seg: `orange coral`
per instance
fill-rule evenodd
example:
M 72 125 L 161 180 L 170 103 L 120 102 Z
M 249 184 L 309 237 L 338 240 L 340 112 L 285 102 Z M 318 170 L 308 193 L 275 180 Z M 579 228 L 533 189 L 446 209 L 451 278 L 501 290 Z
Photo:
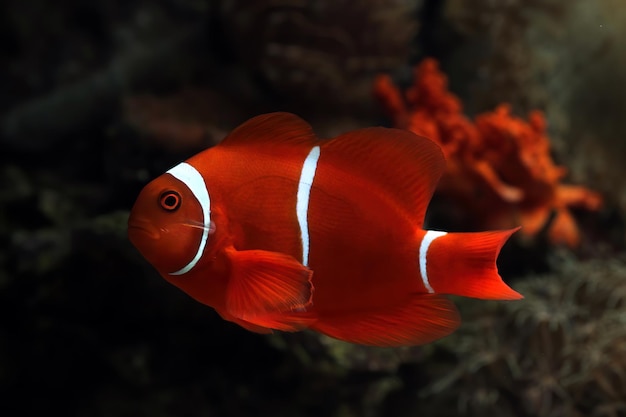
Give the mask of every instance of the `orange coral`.
M 583 187 L 559 184 L 567 172 L 566 168 L 556 165 L 550 156 L 550 144 L 546 132 L 546 121 L 541 111 L 532 111 L 527 122 L 512 115 L 510 105 L 502 104 L 493 111 L 478 115 L 473 122 L 463 114 L 462 102 L 447 90 L 447 77 L 439 70 L 437 60 L 425 59 L 414 69 L 414 83 L 403 95 L 388 75 L 379 75 L 375 81 L 374 92 L 396 127 L 408 129 L 416 133 L 430 138 L 441 145 L 448 162 L 448 168 L 438 188 L 438 194 L 445 196 L 462 205 L 473 227 L 490 228 L 507 228 L 521 224 L 523 233 L 533 236 L 547 226 L 549 239 L 554 243 L 563 243 L 573 247 L 579 243 L 580 235 L 577 225 L 569 210 L 573 206 L 597 211 L 602 203 L 601 195 Z

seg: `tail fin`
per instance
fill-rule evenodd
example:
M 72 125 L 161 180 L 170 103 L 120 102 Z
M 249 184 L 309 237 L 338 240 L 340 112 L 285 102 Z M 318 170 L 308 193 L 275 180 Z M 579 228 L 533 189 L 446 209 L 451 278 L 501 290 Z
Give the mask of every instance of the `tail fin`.
M 430 285 L 433 292 L 485 299 L 493 299 L 510 300 L 523 298 L 523 296 L 509 287 L 502 279 L 498 273 L 496 262 L 500 250 L 509 237 L 520 228 L 510 230 L 467 233 L 454 233 L 440 234 L 434 231 L 432 238 L 427 234 L 421 246 L 425 253 L 420 253 L 420 260 L 423 259 L 422 268 L 422 273 L 425 285 Z

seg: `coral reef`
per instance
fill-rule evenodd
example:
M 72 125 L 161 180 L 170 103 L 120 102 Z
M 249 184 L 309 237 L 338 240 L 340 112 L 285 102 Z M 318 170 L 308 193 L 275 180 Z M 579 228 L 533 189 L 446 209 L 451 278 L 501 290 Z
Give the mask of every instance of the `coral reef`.
M 453 80 L 452 87 L 463 99 L 466 112 L 472 115 L 493 107 L 502 102 L 510 103 L 515 113 L 524 115 L 534 108 L 542 108 L 550 122 L 551 147 L 568 168 L 570 182 L 582 182 L 603 193 L 605 210 L 623 218 L 626 212 L 626 175 L 619 161 L 626 152 L 626 120 L 620 116 L 626 106 L 626 95 L 614 93 L 616 87 L 626 83 L 626 57 L 621 47 L 625 32 L 626 10 L 618 0 L 574 1 L 543 0 L 494 2 L 489 0 L 452 0 L 446 2 L 443 11 L 445 22 L 456 36 L 454 48 L 434 49 L 442 59 L 442 66 Z M 626 240 L 623 227 L 616 235 L 622 248 Z
M 518 284 L 518 288 L 526 297 L 524 301 L 517 303 L 501 303 L 474 313 L 474 319 L 462 326 L 459 333 L 443 341 L 458 359 L 457 367 L 441 374 L 421 392 L 424 397 L 432 398 L 438 405 L 455 398 L 454 404 L 465 415 L 489 415 L 526 417 L 559 416 L 626 416 L 626 253 L 614 258 L 580 262 L 563 252 L 553 260 L 555 273 L 534 277 Z
M 551 44 L 558 36 L 558 24 L 566 19 L 570 5 L 558 0 L 512 0 L 504 2 L 495 2 L 487 0 L 451 0 L 446 2 L 443 12 L 449 25 L 462 37 L 463 41 L 451 54 L 449 65 L 450 71 L 458 67 L 479 76 L 469 80 L 465 80 L 467 89 L 472 92 L 467 94 L 471 113 L 478 109 L 491 108 L 502 102 L 510 103 L 515 112 L 525 113 L 534 108 L 549 106 L 551 99 L 545 87 L 545 78 L 555 69 L 552 55 L 546 52 Z M 462 69 L 453 76 L 461 76 Z
M 143 136 L 167 149 L 178 151 L 189 150 L 202 150 L 219 142 L 226 134 L 230 126 L 235 125 L 239 122 L 237 116 L 244 118 L 245 111 L 240 103 L 238 107 L 230 98 L 211 90 L 198 88 L 199 89 L 185 89 L 169 96 L 160 96 L 152 94 L 133 95 L 125 98 L 123 103 L 124 115 L 127 122 Z
M 212 11 L 211 27 L 206 36 L 215 38 L 207 46 L 205 62 L 192 63 L 193 72 L 202 73 L 199 82 L 189 82 L 169 91 L 124 91 L 123 110 L 126 121 L 147 140 L 167 149 L 194 151 L 214 143 L 226 132 L 248 118 L 260 113 L 288 108 L 309 120 L 323 136 L 333 136 L 346 130 L 367 125 L 376 111 L 370 92 L 371 83 L 378 72 L 391 70 L 404 64 L 412 52 L 412 41 L 416 34 L 415 14 L 420 3 L 392 0 L 358 2 L 323 0 L 316 2 L 303 2 L 290 0 L 249 2 L 238 0 L 221 1 Z M 189 54 L 199 55 L 196 49 Z
M 502 104 L 493 111 L 478 115 L 473 123 L 463 113 L 461 101 L 447 90 L 447 77 L 439 71 L 437 60 L 428 58 L 415 67 L 413 84 L 403 95 L 388 75 L 381 75 L 375 80 L 374 92 L 394 125 L 430 138 L 441 145 L 448 162 L 448 167 L 437 191 L 466 211 L 458 223 L 477 228 L 500 229 L 522 224 L 522 233 L 532 237 L 547 226 L 549 238 L 553 242 L 574 247 L 580 243 L 580 233 L 569 208 L 580 207 L 589 210 L 598 210 L 602 201 L 600 195 L 583 187 L 560 184 L 568 170 L 555 164 L 550 154 L 550 144 L 546 131 L 546 120 L 540 111 L 531 112 L 528 122 L 513 116 L 508 105 Z
M 626 176 L 625 165 L 621 162 L 626 154 L 626 118 L 622 117 L 626 104 L 626 94 L 616 92 L 626 83 L 626 55 L 621 47 L 621 41 L 626 35 L 626 9 L 617 0 L 600 0 L 593 2 L 578 1 L 571 4 L 567 19 L 560 30 L 563 35 L 552 49 L 556 63 L 552 75 L 546 78 L 546 87 L 554 106 L 559 106 L 568 117 L 565 143 L 556 149 L 567 160 L 572 176 L 576 180 L 585 178 L 588 183 L 603 191 L 607 197 L 607 205 L 616 206 L 622 217 L 626 216 Z M 621 237 L 625 242 L 626 234 L 622 229 Z
M 269 87 L 270 93 L 302 106 L 322 103 L 325 108 L 331 107 L 335 112 L 350 108 L 351 112 L 370 106 L 369 94 L 371 81 L 376 73 L 401 66 L 408 58 L 411 51 L 411 41 L 415 35 L 417 26 L 413 16 L 421 1 L 383 0 L 354 2 L 345 0 L 322 0 L 314 2 L 265 0 L 252 2 L 236 0 L 222 2 L 221 14 L 226 35 L 230 42 L 232 54 L 259 76 Z

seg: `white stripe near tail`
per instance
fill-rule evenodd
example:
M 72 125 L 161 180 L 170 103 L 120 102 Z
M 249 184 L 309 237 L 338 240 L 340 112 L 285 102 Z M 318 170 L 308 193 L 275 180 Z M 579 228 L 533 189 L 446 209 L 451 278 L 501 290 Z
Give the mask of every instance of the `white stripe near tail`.
M 427 271 L 427 260 L 428 250 L 432 242 L 439 237 L 443 236 L 447 234 L 447 232 L 441 231 L 434 231 L 430 230 L 426 232 L 426 233 L 421 243 L 419 251 L 419 263 L 421 276 L 425 287 L 429 293 L 435 293 L 429 281 Z

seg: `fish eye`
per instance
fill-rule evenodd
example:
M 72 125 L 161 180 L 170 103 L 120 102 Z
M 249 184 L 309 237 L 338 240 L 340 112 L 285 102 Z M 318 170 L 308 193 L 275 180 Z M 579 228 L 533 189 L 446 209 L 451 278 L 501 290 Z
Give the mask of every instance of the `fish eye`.
M 167 211 L 171 212 L 177 210 L 181 204 L 182 199 L 179 193 L 175 191 L 171 190 L 167 190 L 162 193 L 159 198 L 159 203 L 162 208 Z

